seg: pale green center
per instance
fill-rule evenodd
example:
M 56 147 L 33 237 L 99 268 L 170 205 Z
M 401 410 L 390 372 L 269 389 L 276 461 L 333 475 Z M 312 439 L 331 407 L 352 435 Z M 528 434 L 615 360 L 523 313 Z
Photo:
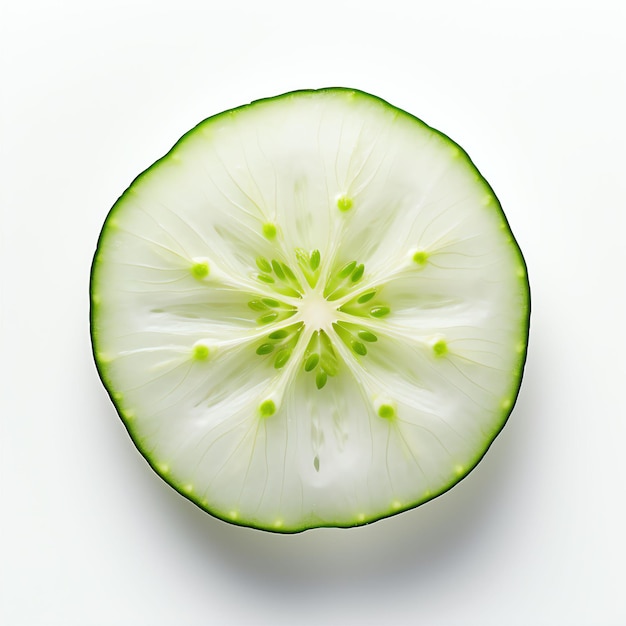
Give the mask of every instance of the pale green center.
M 249 308 L 256 313 L 256 322 L 261 327 L 267 327 L 266 333 L 254 348 L 258 356 L 271 361 L 276 370 L 284 368 L 295 358 L 301 361 L 304 371 L 314 373 L 316 388 L 321 389 L 326 385 L 328 378 L 338 374 L 340 362 L 337 340 L 349 349 L 348 357 L 357 361 L 368 354 L 367 344 L 375 343 L 379 339 L 367 322 L 379 322 L 392 311 L 389 306 L 378 299 L 378 290 L 374 288 L 364 289 L 362 285 L 366 274 L 365 265 L 354 260 L 341 263 L 323 260 L 319 250 L 306 251 L 298 248 L 294 250 L 294 263 L 290 264 L 278 259 L 256 258 L 255 263 L 260 272 L 254 275 L 264 295 L 255 295 L 248 303 Z
M 298 309 L 305 326 L 317 330 L 319 329 L 328 331 L 337 320 L 337 307 L 331 302 L 326 299 L 320 291 L 315 291 L 308 293 L 303 297 L 302 302 Z

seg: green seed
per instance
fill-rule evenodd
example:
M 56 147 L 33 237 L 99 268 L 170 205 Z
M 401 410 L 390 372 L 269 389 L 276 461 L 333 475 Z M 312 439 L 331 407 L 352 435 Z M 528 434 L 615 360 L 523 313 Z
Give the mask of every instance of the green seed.
M 318 389 L 322 389 L 325 385 L 327 381 L 327 375 L 325 371 L 321 370 L 317 373 L 316 378 L 316 385 Z
M 378 340 L 377 336 L 369 331 L 365 330 L 359 330 L 357 334 L 362 340 L 369 342 L 375 342 Z
M 316 249 L 311 253 L 310 264 L 311 269 L 314 271 L 319 267 L 321 259 L 320 251 Z
M 261 355 L 265 355 L 271 353 L 274 349 L 274 345 L 272 344 L 266 343 L 259 346 L 256 351 L 256 354 Z
M 373 298 L 376 294 L 376 290 L 372 290 L 364 293 L 357 299 L 357 303 L 358 303 L 362 304 L 367 302 Z
M 317 365 L 319 361 L 319 354 L 315 353 L 313 353 L 306 359 L 304 367 L 305 371 L 309 372 L 314 369 Z
M 356 266 L 356 261 L 351 261 L 353 262 L 350 262 L 345 265 L 339 270 L 338 275 L 341 278 L 345 278 L 352 273 Z
M 259 300 L 252 300 L 248 302 L 249 309 L 250 308 L 255 311 L 264 311 L 267 307 Z
M 279 308 L 280 306 L 280 302 L 274 299 L 270 298 L 263 298 L 262 297 L 261 302 L 269 307 L 274 308 Z
M 196 344 L 193 349 L 193 358 L 196 360 L 206 360 L 209 355 L 209 348 L 202 344 Z
M 261 417 L 269 417 L 273 415 L 276 411 L 276 407 L 275 403 L 271 400 L 266 400 L 260 404 L 259 410 Z
M 282 339 L 288 336 L 289 332 L 285 329 L 281 329 L 274 331 L 268 335 L 268 338 L 273 340 L 277 340 Z
M 422 251 L 417 251 L 413 256 L 413 260 L 416 264 L 421 265 L 425 265 L 428 259 L 428 255 L 426 252 Z
M 433 346 L 433 350 L 436 356 L 444 356 L 448 351 L 447 343 L 443 340 L 438 340 Z
M 265 258 L 263 257 L 258 257 L 256 260 L 256 264 L 259 269 L 263 272 L 270 272 L 271 270 L 271 265 L 269 261 Z
M 277 229 L 275 225 L 272 223 L 264 223 L 262 229 L 263 234 L 267 239 L 271 239 L 270 240 L 275 238 L 277 233 Z
M 395 409 L 392 405 L 388 404 L 381 404 L 378 410 L 378 415 L 382 418 L 387 419 L 391 419 L 395 417 L 396 413 Z
M 367 353 L 367 349 L 365 345 L 364 344 L 357 341 L 351 341 L 351 346 L 354 352 L 362 356 L 366 355 Z
M 256 320 L 261 324 L 266 324 L 276 320 L 278 317 L 278 313 L 274 311 L 270 312 L 266 314 L 261 316 Z
M 278 285 L 273 288 L 273 290 L 283 295 L 294 297 L 302 297 L 300 293 L 294 289 L 288 286 L 282 286 Z
M 343 195 L 337 199 L 337 205 L 338 209 L 342 212 L 347 212 L 352 208 L 353 204 L 352 199 L 347 196 Z
M 209 273 L 209 265 L 205 262 L 201 262 L 192 264 L 191 272 L 194 277 L 199 280 L 205 278 Z
M 362 277 L 364 273 L 364 266 L 365 265 L 361 264 L 356 267 L 356 268 L 352 274 L 351 279 L 352 282 L 358 282 Z
M 291 280 L 296 281 L 296 277 L 294 273 L 289 266 L 283 263 L 282 266 L 285 276 Z
M 258 274 L 258 279 L 263 282 L 270 284 L 274 283 L 275 281 L 273 277 L 265 274 Z
M 280 262 L 274 259 L 271 263 L 275 274 L 280 280 L 284 280 L 285 276 L 284 272 L 280 263 Z
M 274 363 L 274 368 L 278 369 L 282 368 L 288 361 L 292 353 L 292 349 L 283 349 L 277 353 Z
M 390 308 L 386 306 L 380 306 L 378 307 L 373 307 L 370 311 L 370 315 L 374 317 L 379 318 L 383 317 L 389 314 L 390 312 Z

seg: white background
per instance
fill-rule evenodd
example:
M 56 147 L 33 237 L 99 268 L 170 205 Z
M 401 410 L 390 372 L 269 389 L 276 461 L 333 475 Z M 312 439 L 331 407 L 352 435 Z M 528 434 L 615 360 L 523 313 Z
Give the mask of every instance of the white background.
M 0 620 L 3 625 L 142 625 L 423 624 L 428 626 L 485 625 L 626 625 L 625 560 L 626 556 L 625 295 L 626 132 L 625 11 L 623 2 L 381 2 L 377 12 L 357 1 L 301 4 L 184 2 L 109 2 L 4 2 L 0 13 L 1 119 L 0 359 L 1 374 Z M 134 448 L 97 377 L 90 351 L 88 320 L 88 273 L 99 231 L 110 206 L 133 179 L 201 119 L 236 105 L 291 90 L 336 85 L 354 87 L 379 95 L 451 136 L 468 151 L 499 196 L 528 263 L 533 299 L 531 342 L 523 388 L 510 422 L 477 469 L 450 493 L 412 512 L 359 529 L 313 531 L 292 537 L 229 526 L 203 513 L 156 477 Z

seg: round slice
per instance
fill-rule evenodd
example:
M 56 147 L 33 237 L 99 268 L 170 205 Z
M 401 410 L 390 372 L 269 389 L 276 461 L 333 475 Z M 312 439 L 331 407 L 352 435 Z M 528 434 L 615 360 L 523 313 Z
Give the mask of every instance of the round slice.
M 213 515 L 234 523 L 280 532 L 296 532 L 315 527 L 361 525 L 419 505 L 450 489 L 478 463 L 510 414 L 520 387 L 529 327 L 529 289 L 524 261 L 493 191 L 458 145 L 416 118 L 371 95 L 345 88 L 296 92 L 260 101 L 207 119 L 183 137 L 167 155 L 138 177 L 107 216 L 93 264 L 91 287 L 91 323 L 93 347 L 99 373 L 133 441 L 157 473 L 182 494 Z

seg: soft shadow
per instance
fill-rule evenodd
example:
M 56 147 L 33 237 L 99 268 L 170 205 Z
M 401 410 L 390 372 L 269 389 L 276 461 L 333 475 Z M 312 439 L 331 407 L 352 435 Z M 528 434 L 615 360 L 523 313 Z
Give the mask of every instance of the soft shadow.
M 513 424 L 508 424 L 478 467 L 465 479 L 446 494 L 418 508 L 361 528 L 349 529 L 321 529 L 285 536 L 233 526 L 212 518 L 164 486 L 154 498 L 163 501 L 162 514 L 173 528 L 181 528 L 191 551 L 208 562 L 207 572 L 221 571 L 224 576 L 232 577 L 243 591 L 254 595 L 262 593 L 267 601 L 272 595 L 283 604 L 319 593 L 326 598 L 360 592 L 370 588 L 413 586 L 454 572 L 457 567 L 480 542 L 489 541 L 488 535 L 500 522 L 510 484 L 516 473 L 520 475 L 529 444 L 529 429 L 517 427 L 513 437 L 508 434 Z M 537 376 L 525 381 L 523 392 L 511 418 L 517 426 L 529 421 L 540 392 L 541 379 Z

